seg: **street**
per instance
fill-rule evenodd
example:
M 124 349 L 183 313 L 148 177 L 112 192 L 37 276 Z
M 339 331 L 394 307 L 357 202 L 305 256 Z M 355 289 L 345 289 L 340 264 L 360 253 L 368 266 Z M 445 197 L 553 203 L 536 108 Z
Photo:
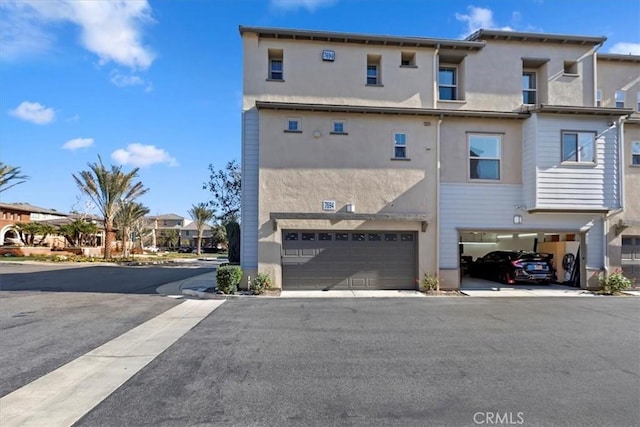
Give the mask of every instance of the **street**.
M 251 298 L 243 297 L 225 301 L 76 422 L 77 426 L 305 425 L 395 425 L 400 426 L 518 424 L 529 425 L 632 426 L 640 417 L 640 299 L 631 297 L 541 298 L 472 298 L 466 297 L 305 299 Z M 58 281 L 55 285 L 77 290 L 96 285 L 102 292 L 62 292 L 0 291 L 2 346 L 0 357 L 0 394 L 4 396 L 184 302 L 151 293 L 151 288 L 182 269 L 156 267 L 122 269 L 115 288 L 131 282 L 130 293 L 105 293 L 106 279 L 90 285 L 80 283 L 94 267 L 66 270 L 66 282 Z M 48 274 L 41 268 L 8 274 L 2 267 L 1 286 L 16 286 L 6 278 L 24 274 L 21 286 L 31 287 Z M 211 270 L 192 268 L 197 274 Z

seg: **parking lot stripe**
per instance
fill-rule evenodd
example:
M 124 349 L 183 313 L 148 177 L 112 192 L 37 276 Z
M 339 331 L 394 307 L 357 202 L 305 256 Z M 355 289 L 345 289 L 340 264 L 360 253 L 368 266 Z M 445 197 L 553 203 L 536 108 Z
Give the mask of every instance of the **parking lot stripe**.
M 150 320 L 40 378 L 5 396 L 0 399 L 0 423 L 1 427 L 22 426 L 70 426 L 106 398 L 135 374 L 222 304 L 225 300 L 187 300 L 183 303 L 172 308 Z

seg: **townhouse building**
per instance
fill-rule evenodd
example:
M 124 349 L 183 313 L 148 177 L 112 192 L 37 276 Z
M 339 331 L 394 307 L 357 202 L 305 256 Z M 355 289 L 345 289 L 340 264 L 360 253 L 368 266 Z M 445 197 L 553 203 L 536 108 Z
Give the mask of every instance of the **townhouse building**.
M 464 262 L 498 249 L 537 250 L 553 253 L 560 281 L 572 282 L 584 288 L 595 287 L 599 276 L 619 267 L 634 275 L 639 232 L 639 125 L 640 57 L 597 53 L 607 39 L 600 37 L 479 30 L 464 40 L 386 36 L 240 26 L 243 49 L 242 165 L 243 180 L 241 265 L 247 274 L 269 273 L 283 289 L 415 289 L 422 274 L 439 274 L 443 288 L 456 289 L 464 282 Z

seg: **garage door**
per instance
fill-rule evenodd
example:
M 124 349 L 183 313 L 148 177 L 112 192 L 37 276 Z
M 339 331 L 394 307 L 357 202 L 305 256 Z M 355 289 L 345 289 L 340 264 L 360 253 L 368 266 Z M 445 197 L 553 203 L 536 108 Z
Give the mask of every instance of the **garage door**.
M 640 236 L 623 236 L 622 239 L 622 260 L 621 260 L 623 275 L 632 280 L 636 279 L 636 282 L 640 284 Z
M 417 284 L 416 251 L 417 236 L 415 232 L 404 232 L 372 231 L 362 232 L 344 231 L 340 232 L 330 231 L 284 230 L 282 259 L 283 273 L 283 289 L 291 290 L 354 289 L 415 289 Z

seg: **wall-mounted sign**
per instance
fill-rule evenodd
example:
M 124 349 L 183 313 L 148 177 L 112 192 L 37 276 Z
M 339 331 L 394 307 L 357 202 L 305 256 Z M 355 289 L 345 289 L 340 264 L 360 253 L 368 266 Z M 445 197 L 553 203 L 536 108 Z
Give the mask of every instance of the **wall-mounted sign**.
M 331 50 L 323 50 L 322 55 L 322 60 L 325 61 L 334 61 L 335 59 L 335 51 Z
M 322 203 L 323 210 L 326 211 L 334 211 L 335 209 L 335 201 L 333 200 L 324 200 Z

